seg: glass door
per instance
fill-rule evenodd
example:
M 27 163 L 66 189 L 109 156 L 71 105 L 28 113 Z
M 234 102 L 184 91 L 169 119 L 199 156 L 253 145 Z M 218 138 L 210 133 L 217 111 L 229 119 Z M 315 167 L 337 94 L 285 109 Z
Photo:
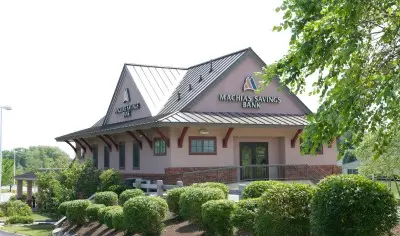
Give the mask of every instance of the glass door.
M 241 168 L 241 180 L 267 179 L 269 175 L 268 171 L 268 167 L 264 167 L 259 165 L 268 165 L 268 143 L 264 142 L 240 142 L 240 165 L 244 167 Z

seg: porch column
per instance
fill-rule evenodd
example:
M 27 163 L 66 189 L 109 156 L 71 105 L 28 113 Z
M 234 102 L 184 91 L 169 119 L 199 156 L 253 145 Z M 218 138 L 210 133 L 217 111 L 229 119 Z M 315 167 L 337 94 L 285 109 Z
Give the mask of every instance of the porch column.
M 22 192 L 23 186 L 23 180 L 17 180 L 17 199 L 20 199 L 22 196 L 22 194 L 23 190 Z
M 30 200 L 32 200 L 32 188 L 33 182 L 32 180 L 28 180 L 27 183 L 27 198 L 28 202 Z

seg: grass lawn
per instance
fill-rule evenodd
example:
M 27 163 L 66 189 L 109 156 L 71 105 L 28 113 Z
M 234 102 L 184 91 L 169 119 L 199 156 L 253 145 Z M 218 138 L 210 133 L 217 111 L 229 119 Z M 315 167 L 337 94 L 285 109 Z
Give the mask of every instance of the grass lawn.
M 384 184 L 389 187 L 392 191 L 394 195 L 396 198 L 400 198 L 400 195 L 398 191 L 397 190 L 395 182 L 393 180 L 390 184 L 390 181 L 378 181 Z M 399 185 L 399 190 L 400 188 L 400 183 L 398 180 L 397 184 Z
M 41 221 L 50 220 L 57 221 L 58 219 L 53 215 L 42 213 L 34 213 L 32 214 L 34 221 Z M 7 217 L 0 217 L 0 220 L 5 221 Z
M 12 233 L 15 233 L 23 235 L 32 236 L 49 236 L 54 228 L 54 226 L 52 225 L 48 225 L 43 224 L 39 225 L 21 226 L 4 226 L 0 228 L 0 230 Z

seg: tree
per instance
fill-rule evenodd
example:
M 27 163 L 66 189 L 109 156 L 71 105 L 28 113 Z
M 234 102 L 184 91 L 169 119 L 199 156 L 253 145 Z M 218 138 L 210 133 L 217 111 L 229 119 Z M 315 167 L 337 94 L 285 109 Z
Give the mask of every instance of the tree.
M 359 144 L 366 131 L 376 133 L 376 141 L 373 145 L 375 158 L 381 154 L 394 136 L 395 131 L 400 125 L 400 107 L 399 98 L 400 70 L 399 66 L 400 56 L 400 4 L 398 0 L 344 0 L 340 1 L 320 0 L 284 0 L 282 5 L 275 10 L 283 12 L 283 22 L 278 26 L 273 27 L 275 31 L 291 29 L 291 37 L 287 54 L 273 64 L 267 65 L 259 75 L 263 77 L 263 85 L 267 85 L 274 77 L 279 77 L 281 84 L 287 86 L 297 93 L 304 92 L 306 83 L 310 75 L 317 75 L 317 81 L 313 84 L 313 90 L 310 94 L 319 95 L 321 104 L 316 114 L 309 116 L 310 125 L 306 127 L 303 133 L 304 144 L 311 147 L 313 154 L 321 143 L 327 143 L 348 131 L 354 134 L 354 142 Z
M 344 152 L 343 159 L 343 164 L 350 163 L 356 161 L 357 159 L 355 152 L 355 150 L 353 149 L 348 149 Z
M 5 158 L 4 160 L 3 158 L 2 165 L 2 186 L 10 185 L 10 191 L 13 184 L 14 165 L 14 163 L 13 159 L 11 159 Z

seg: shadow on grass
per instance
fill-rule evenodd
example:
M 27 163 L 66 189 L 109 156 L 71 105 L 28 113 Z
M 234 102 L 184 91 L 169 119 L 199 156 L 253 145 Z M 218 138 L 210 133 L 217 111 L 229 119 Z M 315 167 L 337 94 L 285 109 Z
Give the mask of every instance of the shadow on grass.
M 97 223 L 90 223 L 85 227 L 90 227 L 90 230 L 85 233 L 85 235 L 90 236 L 88 235 L 93 235 L 98 229 L 102 227 L 102 225 L 101 224 L 96 222 Z

